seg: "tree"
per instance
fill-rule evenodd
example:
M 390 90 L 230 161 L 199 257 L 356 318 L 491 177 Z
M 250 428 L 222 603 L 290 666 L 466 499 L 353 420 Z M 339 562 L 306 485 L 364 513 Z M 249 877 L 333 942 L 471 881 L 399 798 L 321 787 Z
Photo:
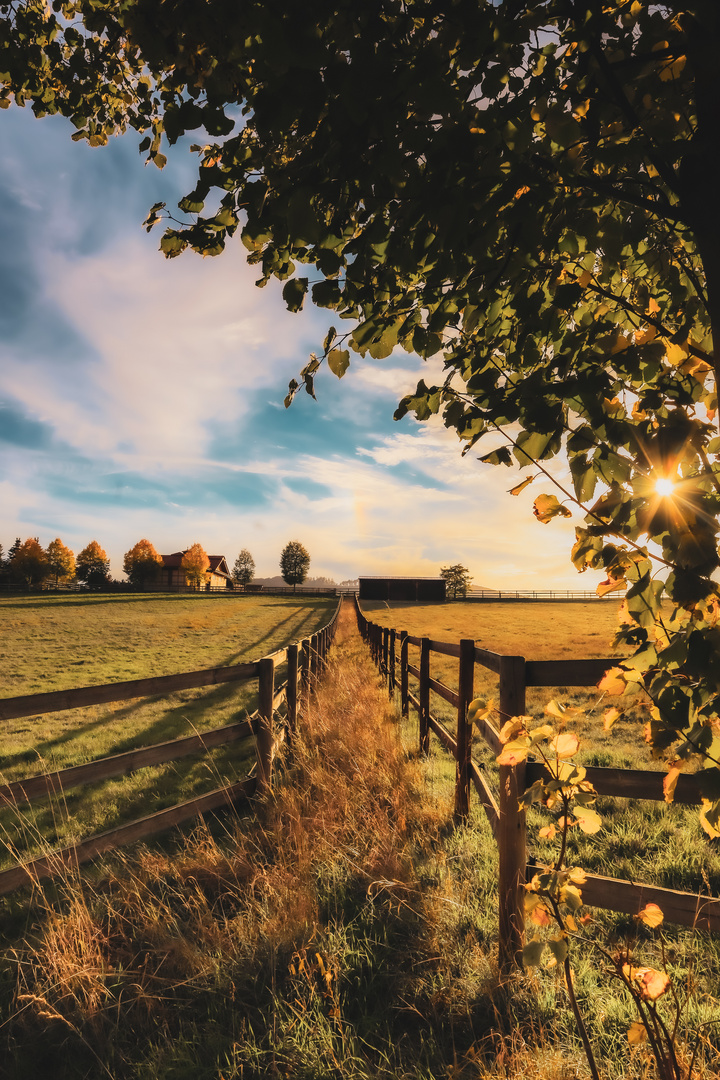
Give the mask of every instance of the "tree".
M 90 586 L 101 586 L 109 580 L 110 574 L 110 564 L 107 554 L 97 541 L 93 540 L 78 554 L 76 561 L 76 575 L 79 581 L 85 582 Z
M 162 564 L 162 559 L 148 539 L 142 539 L 124 554 L 123 569 L 132 585 L 142 588 L 157 574 L 158 569 Z
M 6 98 L 31 102 L 36 115 L 57 111 L 73 118 L 80 137 L 97 146 L 128 124 L 147 134 L 141 146 L 159 167 L 166 163 L 161 144 L 203 125 L 212 140 L 200 153 L 197 185 L 179 204 L 187 224 L 173 222 L 159 243 L 168 258 L 188 249 L 216 255 L 238 229 L 263 284 L 275 276 L 290 310 L 300 310 L 306 296 L 355 325 L 340 336 L 333 326 L 288 392 L 288 405 L 301 385 L 311 394 L 322 362 L 341 378 L 352 351 L 381 360 L 399 346 L 424 358 L 444 353 L 446 378 L 404 399 L 395 415 L 441 416 L 468 452 L 489 434 L 495 442 L 481 461 L 530 468 L 556 489 L 539 493 L 533 511 L 540 524 L 581 511 L 572 558 L 579 571 L 602 570 L 601 592 L 627 581 L 627 617 L 619 638 L 637 650 L 630 669 L 623 665 L 613 686 L 640 687 L 655 709 L 648 733 L 659 755 L 683 761 L 701 758 L 705 829 L 720 836 L 720 769 L 706 754 L 720 688 L 717 533 L 720 510 L 720 444 L 715 429 L 720 358 L 720 79 L 720 6 L 710 0 L 658 3 L 605 0 L 428 4 L 407 0 L 363 7 L 340 0 L 293 6 L 277 0 L 237 7 L 223 0 L 173 7 L 106 0 L 67 1 L 57 15 L 45 4 L 6 6 L 0 52 Z M 560 486 L 547 463 L 561 453 L 568 459 L 572 481 Z M 145 220 L 148 230 L 168 215 L 158 203 Z M 662 616 L 663 597 L 675 607 L 670 624 Z
M 74 576 L 76 568 L 74 553 L 64 545 L 60 538 L 57 538 L 48 545 L 45 554 L 45 558 L 48 570 L 54 575 L 56 587 L 60 580 L 66 580 Z
M 289 585 L 293 585 L 294 591 L 298 583 L 302 584 L 306 579 L 310 563 L 310 556 L 302 544 L 295 540 L 287 543 L 281 554 L 280 563 L 281 573 L 284 581 Z
M 453 599 L 464 598 L 467 594 L 468 589 L 472 583 L 472 579 L 468 569 L 460 564 L 455 564 L 448 567 L 441 568 L 440 575 L 446 582 L 446 593 L 449 598 Z
M 244 587 L 252 581 L 255 571 L 255 562 L 250 552 L 246 549 L 242 549 L 239 554 L 234 564 L 232 574 L 234 581 Z
M 11 579 L 24 582 L 28 587 L 40 585 L 48 573 L 49 568 L 46 557 L 38 538 L 29 538 L 19 545 L 13 545 L 14 553 L 10 562 L 10 569 Z
M 205 551 L 199 543 L 194 543 L 183 555 L 181 562 L 181 567 L 185 573 L 187 582 L 191 586 L 198 588 L 205 582 L 206 572 L 210 565 L 210 561 Z

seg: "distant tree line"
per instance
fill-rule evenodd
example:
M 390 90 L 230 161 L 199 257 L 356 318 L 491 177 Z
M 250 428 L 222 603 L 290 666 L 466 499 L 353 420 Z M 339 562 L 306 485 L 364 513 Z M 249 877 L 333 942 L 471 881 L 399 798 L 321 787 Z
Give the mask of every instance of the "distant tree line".
M 58 536 L 43 549 L 38 537 L 22 540 L 19 536 L 7 552 L 0 543 L 0 585 L 17 585 L 27 587 L 58 586 L 81 583 L 91 588 L 115 586 L 120 587 L 125 583 L 113 581 L 110 574 L 110 563 L 107 554 L 97 541 L 93 539 L 77 556 Z M 131 586 L 146 589 L 156 577 L 164 560 L 149 540 L 143 537 L 123 556 L 123 570 Z M 290 541 L 282 551 L 280 561 L 282 580 L 295 587 L 306 580 L 311 557 L 299 541 Z M 195 543 L 183 553 L 181 565 L 187 584 L 201 587 L 210 566 L 210 559 L 201 544 Z M 245 588 L 254 580 L 255 562 L 249 550 L 243 547 L 235 560 L 231 575 L 235 584 Z M 313 582 L 333 587 L 336 582 L 320 577 Z
M 18 536 L 6 554 L 0 543 L 0 584 L 14 584 L 30 587 L 36 587 L 46 583 L 57 586 L 77 581 L 92 587 L 100 587 L 110 584 L 110 563 L 107 555 L 97 541 L 93 540 L 77 555 L 57 537 L 44 549 L 37 537 L 27 539 L 23 542 Z

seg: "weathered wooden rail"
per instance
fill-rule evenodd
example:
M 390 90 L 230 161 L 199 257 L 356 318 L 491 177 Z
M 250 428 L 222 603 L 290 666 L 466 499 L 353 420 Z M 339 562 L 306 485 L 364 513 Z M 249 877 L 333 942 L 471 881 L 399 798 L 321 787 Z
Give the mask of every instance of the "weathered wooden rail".
M 133 750 L 69 768 L 30 777 L 0 786 L 0 806 L 17 806 L 64 792 L 75 787 L 122 775 L 152 765 L 164 764 L 254 735 L 256 743 L 255 775 L 83 840 L 63 849 L 0 872 L 0 896 L 52 876 L 127 844 L 158 835 L 201 814 L 232 806 L 239 801 L 266 794 L 272 783 L 273 760 L 286 734 L 292 739 L 303 697 L 315 687 L 336 629 L 342 598 L 329 622 L 316 633 L 256 661 L 238 665 L 11 698 L 0 699 L 0 721 L 150 696 L 165 695 L 181 690 L 228 683 L 258 682 L 258 708 L 248 719 L 196 735 Z M 276 686 L 276 669 L 287 661 L 287 680 Z M 283 704 L 286 708 L 282 726 L 276 727 L 273 720 Z
M 471 757 L 472 727 L 466 716 L 473 695 L 475 664 L 482 666 L 499 675 L 499 712 L 502 720 L 525 713 L 527 687 L 596 686 L 607 669 L 617 664 L 617 658 L 550 661 L 530 661 L 521 656 L 501 655 L 478 647 L 468 638 L 458 644 L 437 641 L 382 626 L 368 620 L 355 599 L 359 629 L 386 680 L 391 697 L 398 688 L 403 716 L 407 716 L 411 705 L 418 713 L 420 751 L 427 754 L 432 730 L 456 761 L 454 814 L 457 820 L 465 819 L 469 811 L 470 787 L 474 787 L 486 812 L 499 852 L 499 937 L 501 965 L 506 969 L 521 962 L 525 930 L 524 907 L 524 881 L 536 871 L 537 864 L 527 853 L 526 814 L 519 806 L 519 796 L 546 771 L 542 763 L 527 761 L 515 766 L 499 766 L 497 800 L 482 769 Z M 593 906 L 635 915 L 647 902 L 658 903 L 668 921 L 720 932 L 720 899 L 708 895 L 688 893 L 635 882 L 588 874 L 582 889 L 584 901 Z M 600 795 L 663 801 L 663 773 L 640 770 L 586 767 L 587 777 Z M 430 675 L 431 653 L 459 658 L 457 692 Z M 457 724 L 454 736 L 430 711 L 431 691 L 456 708 Z M 679 776 L 674 802 L 698 805 L 702 799 L 698 780 L 693 775 Z M 496 756 L 502 749 L 499 731 L 488 719 L 475 726 Z M 409 647 L 419 650 L 419 664 L 409 663 Z M 418 681 L 417 695 L 410 691 L 409 675 Z

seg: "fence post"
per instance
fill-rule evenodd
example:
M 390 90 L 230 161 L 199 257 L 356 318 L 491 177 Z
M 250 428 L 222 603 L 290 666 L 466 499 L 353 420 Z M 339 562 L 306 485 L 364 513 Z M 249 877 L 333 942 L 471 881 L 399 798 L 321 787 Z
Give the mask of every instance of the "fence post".
M 382 633 L 382 661 L 386 682 L 389 682 L 389 628 L 383 628 Z
M 390 699 L 393 698 L 396 682 L 396 633 L 395 629 L 391 629 L 389 635 L 389 658 L 388 681 L 388 691 Z
M 311 636 L 310 641 L 311 679 L 310 685 L 313 690 L 316 688 L 319 674 L 319 635 L 316 633 Z
M 424 755 L 429 755 L 430 743 L 429 714 L 430 710 L 430 688 L 429 684 L 430 672 L 430 639 L 423 636 L 421 640 L 420 661 L 419 700 L 420 704 L 419 717 L 419 732 L 420 752 Z
M 287 708 L 288 724 L 291 734 L 295 733 L 297 725 L 298 705 L 298 672 L 299 648 L 297 642 L 288 646 L 287 655 Z
M 257 724 L 256 747 L 258 771 L 257 784 L 257 793 L 263 795 L 267 793 L 271 786 L 272 777 L 273 707 L 275 672 L 275 662 L 273 658 L 264 658 L 259 661 L 258 685 L 259 699 L 259 714 Z
M 456 777 L 454 814 L 456 821 L 465 821 L 469 813 L 470 783 L 470 765 L 472 730 L 472 725 L 468 723 L 467 716 L 468 707 L 473 697 L 475 657 L 475 642 L 470 639 L 461 639 L 460 646 L 457 727 L 457 744 Z
M 408 653 L 409 645 L 407 631 L 403 630 L 400 633 L 401 644 L 400 657 L 400 676 L 401 710 L 402 716 L 407 718 L 409 713 L 409 702 Z
M 525 789 L 525 763 L 515 766 L 499 766 L 499 825 L 497 838 L 499 851 L 499 934 L 500 968 L 504 973 L 522 965 L 522 952 L 524 941 L 524 889 L 526 861 L 526 831 L 525 812 L 519 808 L 518 799 Z M 499 709 L 503 723 L 511 717 L 525 714 L 525 657 L 507 655 L 500 658 L 499 687 Z
M 310 691 L 311 677 L 311 644 L 309 638 L 304 638 L 301 645 L 302 653 L 302 674 L 303 694 L 306 699 Z

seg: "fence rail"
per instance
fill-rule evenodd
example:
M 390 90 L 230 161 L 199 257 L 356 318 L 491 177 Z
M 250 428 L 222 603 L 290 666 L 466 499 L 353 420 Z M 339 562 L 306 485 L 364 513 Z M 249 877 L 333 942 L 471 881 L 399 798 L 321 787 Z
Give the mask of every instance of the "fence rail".
M 526 687 L 595 686 L 608 668 L 618 663 L 616 658 L 549 661 L 528 661 L 524 657 L 499 654 L 477 647 L 469 638 L 457 644 L 437 641 L 382 626 L 367 619 L 356 598 L 357 625 L 386 681 L 391 696 L 399 686 L 402 715 L 407 716 L 411 705 L 418 713 L 420 751 L 428 754 L 431 730 L 456 761 L 454 814 L 458 821 L 468 817 L 470 786 L 474 786 L 488 818 L 499 852 L 499 938 L 501 966 L 505 969 L 521 964 L 524 939 L 524 883 L 537 869 L 536 861 L 526 855 L 526 817 L 519 805 L 519 798 L 532 783 L 548 774 L 543 763 L 528 761 L 513 767 L 499 765 L 499 787 L 497 800 L 488 783 L 483 770 L 471 757 L 472 724 L 467 723 L 467 710 L 473 694 L 475 664 L 483 666 L 499 675 L 499 713 L 503 719 L 525 714 Z M 659 903 L 668 921 L 720 932 L 720 899 L 590 874 L 583 888 L 585 903 L 605 909 L 635 914 L 649 901 Z M 641 770 L 586 767 L 587 778 L 601 795 L 662 801 L 664 773 Z M 430 654 L 458 657 L 458 692 L 454 692 L 430 675 Z M 455 736 L 430 711 L 430 692 L 434 692 L 457 709 L 457 724 Z M 691 775 L 679 776 L 674 801 L 683 804 L 700 804 L 701 793 L 698 779 Z M 474 725 L 496 756 L 502 748 L 499 731 L 489 719 Z M 409 663 L 409 647 L 419 649 L 419 664 Z M 409 675 L 418 681 L 417 695 L 410 690 Z
M 250 736 L 256 739 L 255 775 L 80 841 L 60 851 L 0 871 L 0 896 L 58 874 L 116 848 L 157 835 L 202 814 L 234 805 L 239 800 L 266 794 L 272 783 L 273 760 L 283 740 L 294 732 L 300 708 L 320 676 L 330 644 L 334 640 L 342 598 L 329 622 L 314 634 L 258 660 L 244 664 L 13 698 L 0 699 L 0 721 L 143 697 L 169 694 L 175 691 L 230 682 L 244 683 L 258 679 L 259 708 L 246 720 L 196 735 L 140 748 L 62 770 L 33 776 L 0 786 L 0 806 L 17 806 L 82 785 L 126 774 L 149 765 L 163 764 Z M 287 661 L 287 680 L 276 687 L 276 666 Z M 275 715 L 284 704 L 286 709 L 281 728 L 274 727 Z

